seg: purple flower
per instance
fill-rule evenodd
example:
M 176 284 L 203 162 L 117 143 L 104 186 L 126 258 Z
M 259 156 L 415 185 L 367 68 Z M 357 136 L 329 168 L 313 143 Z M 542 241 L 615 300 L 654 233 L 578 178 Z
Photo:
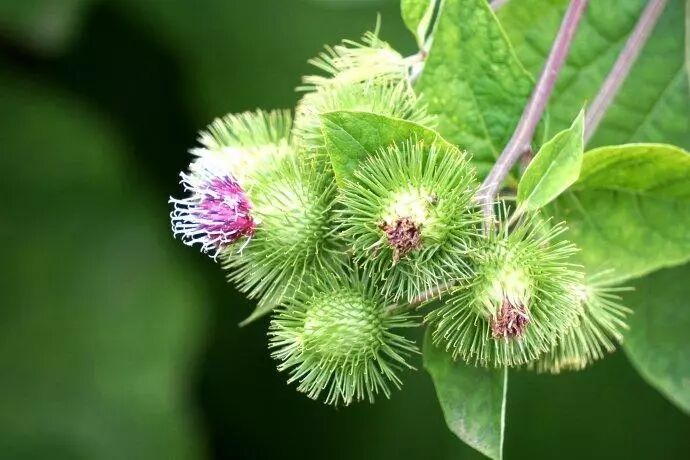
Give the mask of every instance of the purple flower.
M 243 189 L 231 175 L 219 176 L 204 170 L 189 174 L 181 173 L 184 190 L 192 193 L 189 197 L 181 199 L 170 198 L 170 202 L 175 206 L 171 214 L 172 228 L 175 236 L 180 236 L 183 243 L 191 246 L 199 242 L 202 252 L 209 254 L 215 259 L 221 251 L 243 237 L 250 238 L 254 233 L 256 225 L 250 213 L 251 204 Z

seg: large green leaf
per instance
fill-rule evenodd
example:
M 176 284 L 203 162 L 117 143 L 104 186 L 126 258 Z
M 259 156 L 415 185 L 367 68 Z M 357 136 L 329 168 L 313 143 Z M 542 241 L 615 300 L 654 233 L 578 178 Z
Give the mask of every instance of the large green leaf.
M 124 164 L 125 145 L 97 113 L 62 95 L 0 75 L 0 137 L 2 141 L 0 193 L 7 198 L 0 209 L 3 269 L 0 284 L 3 299 L 0 320 L 0 449 L 4 458 L 31 459 L 197 458 L 201 451 L 186 397 L 191 360 L 198 348 L 202 311 L 200 280 L 183 267 L 168 228 L 164 201 L 154 201 L 138 176 Z
M 690 150 L 690 99 L 688 89 L 688 76 L 685 70 L 684 0 L 670 0 L 654 32 L 602 122 L 590 146 L 636 142 L 659 142 L 675 144 Z M 581 106 L 593 99 L 635 24 L 647 0 L 609 0 L 590 2 L 549 105 L 551 129 L 558 131 L 567 127 Z M 546 57 L 567 4 L 568 0 L 522 0 L 509 2 L 497 13 L 521 60 L 535 75 L 539 72 Z
M 640 276 L 661 268 L 681 264 L 690 259 L 690 155 L 680 148 L 662 144 L 630 144 L 619 146 L 603 147 L 587 152 L 584 156 L 580 179 L 573 186 L 570 193 L 566 193 L 555 202 L 554 210 L 557 216 L 566 220 L 569 228 L 567 238 L 577 243 L 581 250 L 579 257 L 587 269 L 594 272 L 604 269 L 615 269 L 615 279 L 622 280 Z
M 670 400 L 690 415 L 690 333 L 690 285 L 690 265 L 659 271 L 634 282 L 635 290 L 626 296 L 626 303 L 635 310 L 629 319 L 630 329 L 625 335 L 624 348 L 633 364 L 646 381 L 656 388 Z
M 448 428 L 463 441 L 491 459 L 498 460 L 502 458 L 505 423 L 505 413 L 507 382 L 507 370 L 481 368 L 468 365 L 460 361 L 453 361 L 451 355 L 433 344 L 427 331 L 424 342 L 424 366 L 431 375 Z
M 510 138 L 519 119 L 533 87 L 533 81 L 529 73 L 519 61 L 499 23 L 486 0 L 445 0 L 434 34 L 433 44 L 417 87 L 425 97 L 431 112 L 439 115 L 439 132 L 449 140 L 472 153 L 477 161 L 491 163 L 498 155 Z
M 339 183 L 350 176 L 361 160 L 383 148 L 411 140 L 450 146 L 445 140 L 434 131 L 418 124 L 400 119 L 383 116 L 367 112 L 345 111 L 338 111 L 323 115 L 323 131 L 327 150 L 331 159 L 336 178 Z
M 518 185 L 517 194 L 518 205 L 525 210 L 534 210 L 539 209 L 553 200 L 578 179 L 582 165 L 584 125 L 584 111 L 581 111 L 569 129 L 563 130 L 542 146 L 525 171 Z

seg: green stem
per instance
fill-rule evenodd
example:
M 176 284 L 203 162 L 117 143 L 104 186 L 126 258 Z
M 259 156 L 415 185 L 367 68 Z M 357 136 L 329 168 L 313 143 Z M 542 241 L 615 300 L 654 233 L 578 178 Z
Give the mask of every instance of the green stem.
M 505 435 L 506 420 L 507 402 L 508 373 L 508 367 L 504 367 L 503 386 L 502 400 L 501 411 L 500 432 L 500 436 L 499 459 L 502 460 L 503 458 L 503 451 Z

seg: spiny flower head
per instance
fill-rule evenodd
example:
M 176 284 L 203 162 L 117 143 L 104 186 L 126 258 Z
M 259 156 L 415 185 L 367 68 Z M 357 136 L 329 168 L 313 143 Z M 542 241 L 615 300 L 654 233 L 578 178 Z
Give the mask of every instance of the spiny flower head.
M 357 261 L 369 271 L 384 278 L 384 290 L 395 299 L 411 300 L 421 292 L 435 288 L 437 284 L 461 277 L 468 267 L 465 261 L 471 238 L 476 236 L 479 217 L 472 201 L 476 188 L 474 174 L 467 162 L 465 153 L 449 145 L 408 141 L 402 145 L 392 146 L 365 160 L 355 171 L 352 179 L 346 181 L 338 199 L 342 206 L 337 212 L 344 239 L 349 242 Z
M 295 133 L 307 147 L 319 148 L 324 146 L 321 115 L 335 111 L 359 111 L 408 120 L 426 126 L 433 126 L 435 122 L 434 118 L 428 114 L 426 104 L 416 95 L 409 82 L 401 81 L 395 83 L 371 80 L 343 86 L 320 88 L 313 92 L 305 94 L 297 105 L 295 119 Z
M 326 73 L 326 75 L 311 75 L 303 77 L 303 86 L 298 89 L 310 91 L 318 89 L 331 89 L 337 86 L 347 86 L 368 81 L 391 82 L 396 83 L 408 77 L 412 66 L 416 63 L 415 58 L 406 58 L 396 51 L 387 43 L 379 38 L 377 32 L 367 32 L 362 39 L 362 43 L 349 40 L 343 40 L 342 44 L 331 47 L 327 46 L 324 52 L 320 53 L 318 57 L 311 59 L 309 63 Z
M 428 314 L 425 320 L 431 326 L 433 342 L 451 352 L 454 358 L 459 357 L 471 364 L 500 367 L 524 364 L 549 351 L 577 321 L 580 308 L 580 300 L 574 287 L 581 284 L 583 276 L 579 268 L 567 261 L 577 249 L 567 241 L 554 241 L 565 230 L 561 224 L 548 228 L 548 222 L 527 217 L 510 231 L 507 224 L 491 230 L 472 254 L 473 269 L 463 283 L 456 287 L 442 306 Z
M 275 167 L 272 172 L 259 176 L 250 194 L 253 205 L 253 214 L 258 222 L 253 239 L 240 253 L 223 253 L 223 267 L 230 270 L 229 276 L 249 298 L 260 297 L 259 307 L 267 311 L 279 302 L 285 293 L 298 288 L 310 272 L 335 269 L 342 262 L 342 252 L 333 233 L 332 211 L 335 189 L 330 177 L 319 173 L 308 164 L 302 163 L 294 158 L 288 158 Z
M 275 313 L 270 328 L 270 346 L 273 350 L 273 357 L 281 361 L 278 370 L 290 372 L 289 382 L 299 382 L 298 390 L 314 400 L 322 395 L 326 404 L 347 405 L 353 402 L 368 399 L 371 403 L 380 392 L 389 398 L 391 387 L 400 388 L 401 382 L 397 374 L 401 368 L 411 368 L 406 362 L 406 357 L 417 350 L 412 342 L 399 334 L 394 329 L 416 326 L 411 318 L 403 313 L 392 313 L 387 310 L 388 302 L 374 286 L 372 282 L 354 271 L 349 275 L 319 276 L 317 280 L 305 284 L 287 304 Z
M 606 352 L 614 352 L 617 343 L 621 343 L 623 339 L 622 331 L 628 327 L 625 321 L 626 316 L 632 311 L 622 305 L 620 293 L 631 289 L 623 287 L 614 287 L 606 280 L 609 272 L 602 272 L 588 278 L 584 284 L 574 286 L 577 295 L 581 300 L 579 323 L 573 326 L 566 336 L 562 338 L 554 348 L 535 362 L 528 365 L 539 372 L 558 373 L 564 370 L 581 370 L 595 361 L 603 358 Z
M 288 111 L 279 110 L 267 112 L 259 110 L 254 112 L 246 112 L 238 114 L 229 114 L 222 118 L 217 119 L 199 134 L 198 142 L 203 146 L 192 149 L 191 153 L 198 157 L 190 166 L 191 171 L 207 169 L 222 171 L 233 176 L 247 191 L 255 184 L 257 175 L 271 169 L 282 159 L 293 154 L 290 138 L 291 116 Z
M 251 204 L 243 189 L 231 175 L 217 175 L 207 170 L 198 170 L 192 174 L 181 173 L 182 182 L 185 192 L 191 192 L 188 197 L 180 199 L 169 198 L 174 207 L 171 213 L 172 228 L 175 236 L 180 236 L 183 242 L 188 245 L 200 244 L 202 252 L 211 254 L 214 259 L 224 250 L 243 237 L 250 238 L 255 233 L 256 224 L 251 214 Z

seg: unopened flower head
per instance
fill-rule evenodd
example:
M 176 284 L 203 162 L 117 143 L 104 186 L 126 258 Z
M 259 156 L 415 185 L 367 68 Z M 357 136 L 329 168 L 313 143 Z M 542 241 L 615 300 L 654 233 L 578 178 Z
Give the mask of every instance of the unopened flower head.
M 367 32 L 360 43 L 350 40 L 344 40 L 342 44 L 331 47 L 327 46 L 325 51 L 308 62 L 327 75 L 310 75 L 303 78 L 304 85 L 298 89 L 310 91 L 318 89 L 331 89 L 338 86 L 345 86 L 375 80 L 381 82 L 391 82 L 396 83 L 409 77 L 411 67 L 416 63 L 416 58 L 405 58 L 387 43 L 379 38 L 376 32 Z
M 258 176 L 258 181 L 251 194 L 253 206 L 252 213 L 260 223 L 251 242 L 242 251 L 223 254 L 223 267 L 230 270 L 229 277 L 236 282 L 240 290 L 247 293 L 249 298 L 260 298 L 259 307 L 266 311 L 281 301 L 284 294 L 297 288 L 312 271 L 332 270 L 341 263 L 343 256 L 342 251 L 337 245 L 333 230 L 332 211 L 335 189 L 330 176 L 321 174 L 310 165 L 301 163 L 294 159 L 285 159 L 270 173 Z
M 360 111 L 407 120 L 426 126 L 435 126 L 435 118 L 428 114 L 426 105 L 423 100 L 416 94 L 408 81 L 390 82 L 372 80 L 343 86 L 327 87 L 305 94 L 297 105 L 295 119 L 295 131 L 307 147 L 318 148 L 323 146 L 322 122 L 321 115 L 336 111 Z
M 375 289 L 371 280 L 361 279 L 356 271 L 350 275 L 341 274 L 328 277 L 320 276 L 318 281 L 306 284 L 284 307 L 276 312 L 270 328 L 270 347 L 274 350 L 273 356 L 280 361 L 279 370 L 290 372 L 289 382 L 299 381 L 298 390 L 317 400 L 322 395 L 326 403 L 338 405 L 368 399 L 371 403 L 377 394 L 390 395 L 390 387 L 400 387 L 401 383 L 397 373 L 403 368 L 411 368 L 406 362 L 407 355 L 417 352 L 413 342 L 400 335 L 394 329 L 416 326 L 410 317 L 402 313 L 389 313 L 386 308 L 389 302 Z
M 595 361 L 603 358 L 607 352 L 611 353 L 623 339 L 622 331 L 628 328 L 625 319 L 632 311 L 622 305 L 620 294 L 630 288 L 613 286 L 608 280 L 611 276 L 611 272 L 603 272 L 589 277 L 584 283 L 573 287 L 581 301 L 581 306 L 579 322 L 573 326 L 566 336 L 562 338 L 554 348 L 529 366 L 539 372 L 558 373 L 565 370 L 581 370 Z
M 231 175 L 218 176 L 208 171 L 197 171 L 196 174 L 181 173 L 182 183 L 186 192 L 191 193 L 188 197 L 180 199 L 169 198 L 175 209 L 170 213 L 174 236 L 180 236 L 183 242 L 188 245 L 200 244 L 202 251 L 211 255 L 214 259 L 225 249 L 242 238 L 249 238 L 255 233 L 256 223 L 251 214 L 251 204 L 243 189 Z
M 468 267 L 466 261 L 470 239 L 476 236 L 479 217 L 472 201 L 476 188 L 474 173 L 463 152 L 449 145 L 417 143 L 411 141 L 399 146 L 393 146 L 364 161 L 341 189 L 340 200 L 343 206 L 339 211 L 339 219 L 344 237 L 351 242 L 355 259 L 373 273 L 378 273 L 384 280 L 384 291 L 396 298 L 411 300 L 421 292 L 435 288 L 438 282 L 451 280 L 461 276 Z
M 561 225 L 547 227 L 549 222 L 528 218 L 509 231 L 507 224 L 489 234 L 472 253 L 473 269 L 469 277 L 454 290 L 443 305 L 426 316 L 425 321 L 430 324 L 433 342 L 469 363 L 497 367 L 520 365 L 536 359 L 551 349 L 577 321 L 581 302 L 574 287 L 581 284 L 583 276 L 579 268 L 568 261 L 576 249 L 570 242 L 554 240 L 565 228 Z
M 521 337 L 530 321 L 529 307 L 531 291 L 529 274 L 526 267 L 522 266 L 520 259 L 514 254 L 515 248 L 508 247 L 508 245 L 499 243 L 486 253 L 482 254 L 484 261 L 482 268 L 484 274 L 479 280 L 484 286 L 477 286 L 478 300 L 478 305 L 490 318 L 490 326 L 493 339 L 509 339 Z

